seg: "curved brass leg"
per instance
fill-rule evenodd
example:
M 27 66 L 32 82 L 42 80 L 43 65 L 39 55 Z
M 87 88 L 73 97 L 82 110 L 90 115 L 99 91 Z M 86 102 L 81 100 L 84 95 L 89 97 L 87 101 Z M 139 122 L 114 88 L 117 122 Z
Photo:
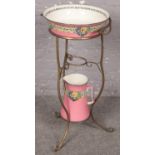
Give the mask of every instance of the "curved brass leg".
M 101 34 L 101 54 L 100 63 L 99 67 L 100 65 L 100 70 L 102 79 L 102 83 L 101 88 L 96 98 L 94 103 L 91 108 L 90 116 L 95 124 L 97 125 L 104 130 L 108 132 L 112 132 L 115 130 L 113 128 L 109 128 L 105 127 L 96 121 L 93 114 L 93 109 L 95 104 L 101 95 L 102 92 L 104 87 L 105 79 L 104 75 L 103 62 L 104 47 L 103 44 L 103 34 Z
M 54 150 L 55 152 L 58 151 L 64 146 L 65 140 L 68 134 L 69 130 L 70 118 L 69 113 L 65 107 L 63 103 L 63 101 L 60 90 L 60 81 L 63 75 L 64 77 L 65 73 L 65 65 L 67 58 L 68 42 L 68 40 L 66 40 L 65 47 L 65 55 L 64 60 L 63 67 L 60 66 L 59 51 L 59 38 L 56 38 L 56 49 L 57 61 L 58 73 L 57 77 L 58 75 L 57 80 L 57 89 L 58 97 L 60 101 L 61 105 L 65 111 L 67 116 L 67 120 L 68 119 L 64 133 L 62 137 L 59 141 Z

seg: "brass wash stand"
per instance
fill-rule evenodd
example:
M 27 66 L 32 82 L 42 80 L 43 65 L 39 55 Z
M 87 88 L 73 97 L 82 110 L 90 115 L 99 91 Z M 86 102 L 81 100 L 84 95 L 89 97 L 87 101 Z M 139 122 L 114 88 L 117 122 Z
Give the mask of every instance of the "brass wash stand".
M 110 33 L 111 29 L 111 20 L 109 17 L 109 24 L 105 27 L 102 30 L 98 35 L 91 37 L 77 39 L 59 36 L 55 34 L 49 29 L 49 31 L 52 35 L 56 37 L 56 49 L 57 67 L 57 92 L 59 100 L 67 115 L 68 120 L 70 120 L 69 115 L 69 113 L 63 104 L 63 100 L 60 89 L 60 84 L 62 77 L 66 76 L 65 75 L 65 71 L 68 70 L 70 66 L 82 66 L 86 65 L 87 67 L 91 67 L 92 65 L 96 65 L 98 70 L 100 71 L 101 77 L 101 82 L 102 82 L 100 90 L 97 95 L 94 101 L 94 104 L 91 105 L 90 110 L 90 114 L 89 118 L 91 118 L 94 123 L 102 129 L 107 132 L 113 132 L 114 130 L 113 128 L 109 128 L 105 127 L 96 121 L 93 114 L 93 109 L 101 94 L 104 88 L 105 79 L 104 74 L 103 62 L 104 52 L 104 47 L 103 43 L 104 39 L 104 35 Z M 99 62 L 95 62 L 89 61 L 85 58 L 84 57 L 72 55 L 68 53 L 68 44 L 69 40 L 87 40 L 95 38 L 98 38 L 96 37 L 100 37 L 101 41 L 101 53 Z M 62 136 L 59 141 L 54 150 L 55 152 L 58 151 L 64 146 L 65 142 L 66 139 L 69 132 L 70 121 L 66 121 L 66 127 L 64 132 Z M 65 53 L 63 62 L 63 66 L 60 65 L 59 48 L 59 41 L 60 37 L 61 39 L 65 39 Z M 78 58 L 84 61 L 80 64 L 75 64 L 70 62 L 74 60 L 74 58 Z M 61 115 L 57 112 L 55 112 L 57 118 L 61 117 L 59 116 Z

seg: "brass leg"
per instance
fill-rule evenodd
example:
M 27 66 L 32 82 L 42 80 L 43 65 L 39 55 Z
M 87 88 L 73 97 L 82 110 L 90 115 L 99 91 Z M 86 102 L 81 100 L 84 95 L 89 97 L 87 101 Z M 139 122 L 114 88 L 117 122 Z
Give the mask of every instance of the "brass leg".
M 58 151 L 64 146 L 65 140 L 68 134 L 69 130 L 70 118 L 69 113 L 65 107 L 63 103 L 63 101 L 60 90 L 60 81 L 62 77 L 65 73 L 65 65 L 67 58 L 68 42 L 68 40 L 66 40 L 65 49 L 65 56 L 64 60 L 63 67 L 60 66 L 59 51 L 59 38 L 56 38 L 56 49 L 57 63 L 58 73 L 57 77 L 58 75 L 57 80 L 57 91 L 58 97 L 60 101 L 61 105 L 65 111 L 67 116 L 68 122 L 67 120 L 66 127 L 64 133 L 62 137 L 59 141 L 55 148 L 54 152 L 55 150 L 55 152 Z
M 103 44 L 103 34 L 101 34 L 101 54 L 100 63 L 99 67 L 100 65 L 100 70 L 102 79 L 102 83 L 101 88 L 96 98 L 94 103 L 91 107 L 91 109 L 90 116 L 95 124 L 104 130 L 108 132 L 112 132 L 115 130 L 112 128 L 107 128 L 102 125 L 95 120 L 93 113 L 93 109 L 95 104 L 101 95 L 102 92 L 104 87 L 105 79 L 104 75 L 103 62 L 104 47 Z

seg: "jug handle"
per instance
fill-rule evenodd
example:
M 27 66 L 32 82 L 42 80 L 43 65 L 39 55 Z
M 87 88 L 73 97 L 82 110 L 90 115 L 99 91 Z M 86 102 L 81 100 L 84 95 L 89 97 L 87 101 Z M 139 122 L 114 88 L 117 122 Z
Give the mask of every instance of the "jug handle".
M 93 86 L 92 86 L 88 84 L 87 85 L 87 94 L 90 94 L 91 98 L 91 101 L 88 102 L 88 105 L 90 105 L 94 103 L 94 95 Z

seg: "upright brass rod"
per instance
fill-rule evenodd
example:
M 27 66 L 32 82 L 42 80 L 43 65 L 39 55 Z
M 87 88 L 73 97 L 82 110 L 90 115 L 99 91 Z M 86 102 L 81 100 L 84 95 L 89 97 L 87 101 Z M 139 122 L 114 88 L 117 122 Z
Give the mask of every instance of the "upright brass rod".
M 66 66 L 68 55 L 68 39 L 65 39 L 65 52 L 63 65 L 62 72 L 62 77 L 66 76 L 65 75 L 65 72 Z
M 55 152 L 59 150 L 64 146 L 65 140 L 68 134 L 69 130 L 70 118 L 69 113 L 63 103 L 63 102 L 60 89 L 60 81 L 63 73 L 64 75 L 65 73 L 65 62 L 67 58 L 65 58 L 64 63 L 62 68 L 61 69 L 60 63 L 59 48 L 59 38 L 56 37 L 56 49 L 57 65 L 58 72 L 57 77 L 57 91 L 58 97 L 60 101 L 62 108 L 65 110 L 67 117 L 68 120 L 66 126 L 65 131 L 62 137 L 58 143 L 55 148 Z M 66 55 L 68 48 L 68 41 L 66 41 L 65 54 Z
M 113 128 L 109 128 L 105 127 L 97 122 L 94 117 L 93 113 L 93 109 L 95 104 L 98 100 L 101 95 L 104 88 L 105 79 L 103 65 L 104 50 L 104 45 L 103 40 L 104 42 L 103 35 L 102 33 L 101 35 L 101 51 L 100 64 L 101 78 L 102 83 L 101 86 L 100 90 L 96 98 L 95 99 L 94 103 L 91 108 L 90 116 L 95 124 L 97 125 L 104 130 L 108 132 L 113 132 Z

